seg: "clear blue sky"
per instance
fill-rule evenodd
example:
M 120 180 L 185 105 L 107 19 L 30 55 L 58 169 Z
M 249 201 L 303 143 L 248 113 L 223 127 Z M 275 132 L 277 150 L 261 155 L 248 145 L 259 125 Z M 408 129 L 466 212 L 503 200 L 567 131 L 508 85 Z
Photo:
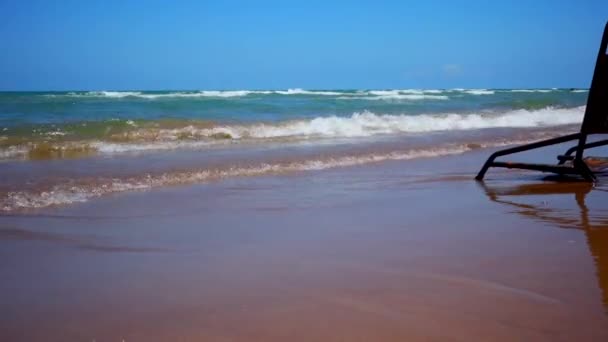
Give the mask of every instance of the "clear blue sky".
M 0 0 L 0 90 L 216 89 L 337 88 L 403 88 L 588 87 L 602 30 L 608 17 L 608 1 L 513 0 L 509 1 L 355 1 L 218 1 L 123 1 L 66 0 L 58 1 Z

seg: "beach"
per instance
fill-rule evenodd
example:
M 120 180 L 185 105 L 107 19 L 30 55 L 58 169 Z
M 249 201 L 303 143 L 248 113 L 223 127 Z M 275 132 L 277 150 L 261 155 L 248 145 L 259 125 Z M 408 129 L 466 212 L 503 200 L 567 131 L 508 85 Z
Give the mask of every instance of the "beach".
M 608 143 L 608 1 L 406 2 L 160 1 L 22 1 L 0 1 L 0 243 L 0 342 L 368 342 L 489 341 L 608 342 Z
M 468 341 L 473 340 L 608 341 L 608 212 L 605 206 L 605 186 L 573 182 L 560 183 L 544 181 L 541 174 L 491 169 L 484 184 L 472 180 L 476 172 L 493 148 L 476 148 L 453 155 L 392 160 L 316 170 L 229 177 L 193 184 L 179 184 L 135 191 L 112 193 L 67 205 L 47 206 L 24 212 L 5 212 L 0 218 L 0 289 L 1 295 L 0 339 L 10 341 Z M 543 160 L 553 158 L 559 148 L 522 157 Z

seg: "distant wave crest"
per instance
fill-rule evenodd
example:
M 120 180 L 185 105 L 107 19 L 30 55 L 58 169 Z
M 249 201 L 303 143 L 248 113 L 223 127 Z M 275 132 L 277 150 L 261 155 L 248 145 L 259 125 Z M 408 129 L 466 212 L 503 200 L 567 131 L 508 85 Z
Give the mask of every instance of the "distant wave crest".
M 307 96 L 322 96 L 337 97 L 344 100 L 446 100 L 452 96 L 475 95 L 493 95 L 497 93 L 548 93 L 562 90 L 558 89 L 472 89 L 459 88 L 449 89 L 399 89 L 377 90 L 308 90 L 300 88 L 292 88 L 284 90 L 211 90 L 189 91 L 153 92 L 137 91 L 104 91 L 72 92 L 64 94 L 44 94 L 48 97 L 68 97 L 122 99 L 135 98 L 152 100 L 157 99 L 184 98 L 236 98 L 259 95 Z M 574 89 L 570 91 L 574 93 L 588 91 L 583 89 Z
M 126 98 L 159 99 L 166 98 L 184 98 L 211 97 L 224 98 L 241 97 L 251 95 L 269 95 L 273 94 L 280 95 L 303 95 L 336 96 L 342 95 L 344 93 L 335 91 L 307 90 L 296 88 L 295 89 L 279 90 L 215 90 L 187 91 L 167 92 L 161 93 L 134 91 L 101 91 L 79 92 L 71 92 L 64 95 L 51 94 L 45 96 L 58 97 L 62 96 L 77 97 L 92 97 L 115 98 Z
M 463 90 L 463 92 L 472 95 L 491 95 L 495 94 L 495 91 L 493 90 L 481 89 L 470 89 L 468 90 Z

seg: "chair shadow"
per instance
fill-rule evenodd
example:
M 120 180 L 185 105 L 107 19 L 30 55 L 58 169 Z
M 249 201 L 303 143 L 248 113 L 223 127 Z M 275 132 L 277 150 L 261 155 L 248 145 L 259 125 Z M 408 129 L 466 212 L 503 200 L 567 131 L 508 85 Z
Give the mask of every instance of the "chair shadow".
M 566 229 L 576 229 L 584 232 L 589 250 L 595 264 L 599 286 L 602 293 L 602 302 L 608 314 L 608 210 L 601 210 L 590 208 L 587 203 L 587 196 L 593 192 L 607 190 L 595 188 L 593 184 L 585 182 L 543 182 L 541 183 L 491 186 L 484 183 L 479 183 L 491 201 L 514 208 L 514 212 L 532 220 Z M 577 210 L 558 208 L 550 201 L 554 195 L 565 196 L 572 196 Z M 523 203 L 530 196 L 541 196 L 547 200 L 537 204 Z

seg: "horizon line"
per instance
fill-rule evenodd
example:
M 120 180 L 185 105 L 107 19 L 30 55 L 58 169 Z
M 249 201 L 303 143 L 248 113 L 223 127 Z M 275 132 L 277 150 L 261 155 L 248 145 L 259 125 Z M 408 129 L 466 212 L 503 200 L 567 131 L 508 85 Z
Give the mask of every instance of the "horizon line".
M 448 91 L 461 90 L 513 90 L 517 89 L 526 90 L 589 90 L 589 87 L 451 87 L 447 88 L 443 87 L 433 88 L 419 87 L 381 88 L 313 88 L 289 87 L 287 88 L 203 88 L 197 89 L 191 88 L 155 89 L 148 88 L 148 89 L 127 88 L 117 89 L 106 88 L 94 89 L 89 88 L 75 89 L 64 89 L 60 90 L 52 89 L 0 89 L 0 92 L 8 93 L 9 92 L 87 92 L 193 92 L 216 91 L 222 92 L 239 91 L 286 91 L 293 90 L 316 91 L 342 91 L 365 90 L 444 90 Z

